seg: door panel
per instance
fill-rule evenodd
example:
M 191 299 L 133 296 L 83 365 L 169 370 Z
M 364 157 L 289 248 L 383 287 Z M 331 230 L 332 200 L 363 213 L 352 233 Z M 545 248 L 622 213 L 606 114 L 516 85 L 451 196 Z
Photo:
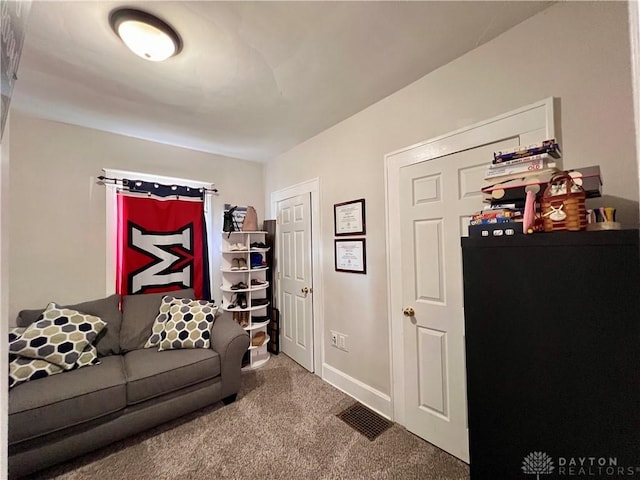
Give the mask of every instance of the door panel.
M 417 264 L 424 268 L 415 269 L 415 282 L 416 296 L 421 300 L 429 300 L 441 303 L 444 303 L 444 274 L 441 263 L 443 248 L 443 236 L 442 219 L 429 220 L 419 221 L 414 223 L 414 231 L 415 259 Z
M 465 221 L 471 213 L 482 208 L 482 196 L 479 189 L 484 171 L 494 151 L 517 145 L 518 139 L 510 139 L 403 167 L 400 172 L 401 237 L 402 246 L 403 304 L 414 308 L 415 314 L 411 318 L 405 317 L 403 324 L 406 380 L 405 387 L 406 428 L 463 460 L 468 461 L 468 440 L 466 410 L 466 384 L 464 354 L 464 331 L 460 239 Z
M 296 323 L 296 344 L 304 349 L 308 346 L 306 336 L 306 311 L 305 313 L 306 305 L 306 299 L 299 296 L 295 299 L 296 303 L 295 315 Z
M 421 408 L 440 414 L 447 419 L 448 408 L 447 401 L 448 389 L 446 383 L 446 373 L 447 361 L 445 349 L 446 343 L 446 333 L 422 327 L 418 327 L 418 353 L 419 375 L 418 379 L 419 387 L 419 404 Z
M 278 263 L 281 316 L 281 347 L 283 352 L 308 370 L 313 372 L 313 311 L 312 298 L 311 237 L 310 197 L 308 193 L 277 202 L 278 232 L 279 242 Z

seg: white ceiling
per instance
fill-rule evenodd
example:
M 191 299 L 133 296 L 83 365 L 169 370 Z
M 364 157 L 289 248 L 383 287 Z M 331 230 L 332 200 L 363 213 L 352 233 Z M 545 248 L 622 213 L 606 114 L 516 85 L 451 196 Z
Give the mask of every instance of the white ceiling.
M 458 2 L 241 2 L 178 1 L 140 2 L 69 1 L 65 2 L 33 1 L 12 107 L 40 117 L 248 160 L 266 161 L 372 104 L 469 51 L 549 6 L 551 2 Z M 120 5 L 144 9 L 167 21 L 180 33 L 185 46 L 180 54 L 162 63 L 148 62 L 130 53 L 108 26 L 108 13 Z

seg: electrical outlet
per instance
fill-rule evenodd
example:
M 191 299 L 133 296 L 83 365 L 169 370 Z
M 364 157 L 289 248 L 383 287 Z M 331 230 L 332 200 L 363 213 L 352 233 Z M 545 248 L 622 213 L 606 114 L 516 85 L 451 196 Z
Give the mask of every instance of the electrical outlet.
M 347 350 L 346 345 L 346 341 L 347 335 L 343 334 L 339 334 L 338 337 L 338 348 L 346 352 Z
M 335 347 L 338 347 L 338 336 L 337 332 L 332 331 L 330 332 L 331 336 L 331 345 Z

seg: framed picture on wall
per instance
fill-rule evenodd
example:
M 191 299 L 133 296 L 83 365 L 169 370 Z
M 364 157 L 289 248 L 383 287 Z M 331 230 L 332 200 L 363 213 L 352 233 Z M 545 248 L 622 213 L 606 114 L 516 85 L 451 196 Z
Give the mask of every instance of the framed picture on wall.
M 366 274 L 366 239 L 335 239 L 335 271 Z
M 334 226 L 335 236 L 362 235 L 366 234 L 365 213 L 365 199 L 356 200 L 334 204 Z

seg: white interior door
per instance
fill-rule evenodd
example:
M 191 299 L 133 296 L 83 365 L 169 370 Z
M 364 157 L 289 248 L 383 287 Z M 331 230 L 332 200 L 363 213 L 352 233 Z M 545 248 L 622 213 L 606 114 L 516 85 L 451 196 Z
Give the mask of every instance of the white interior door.
M 517 139 L 512 139 L 401 168 L 401 219 L 403 286 L 405 308 L 412 308 L 415 314 L 405 317 L 404 326 L 405 363 L 407 378 L 405 398 L 408 406 L 406 413 L 408 429 L 459 458 L 469 461 L 466 407 L 466 387 L 464 341 L 464 326 L 460 237 L 469 215 L 482 208 L 482 200 L 475 180 L 480 180 L 493 151 L 517 145 Z
M 462 264 L 460 237 L 466 236 L 469 216 L 483 206 L 480 188 L 486 167 L 491 161 L 494 151 L 519 145 L 525 145 L 553 137 L 553 100 L 549 99 L 482 123 L 387 156 L 388 203 L 387 208 L 390 284 L 390 305 L 394 394 L 394 418 L 412 432 L 464 461 L 469 462 L 466 390 Z
M 311 250 L 311 221 L 310 194 L 303 194 L 277 202 L 277 243 L 278 249 L 277 256 L 279 289 L 280 329 L 280 343 L 282 352 L 310 371 L 314 372 L 313 331 L 313 296 Z

